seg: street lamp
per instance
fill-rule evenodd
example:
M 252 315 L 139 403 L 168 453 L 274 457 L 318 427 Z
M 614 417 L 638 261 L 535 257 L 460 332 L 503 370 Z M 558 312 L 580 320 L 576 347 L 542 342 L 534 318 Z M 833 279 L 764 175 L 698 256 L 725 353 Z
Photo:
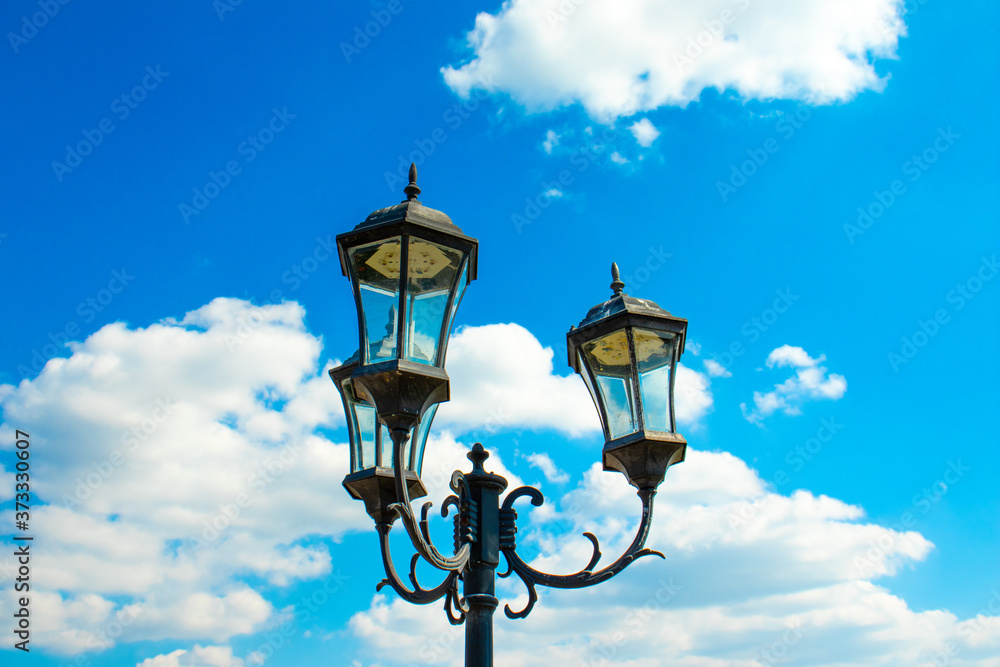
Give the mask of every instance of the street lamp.
M 602 569 L 595 569 L 601 556 L 597 537 L 585 532 L 594 553 L 586 567 L 570 575 L 553 575 L 533 569 L 516 554 L 516 499 L 527 496 L 536 507 L 545 501 L 540 491 L 532 487 L 515 488 L 500 502 L 508 480 L 484 469 L 489 453 L 477 442 L 467 456 L 473 464 L 471 472 L 454 471 L 450 486 L 454 493 L 442 503 L 442 517 L 454 506 L 455 547 L 451 555 L 442 554 L 431 542 L 427 515 L 432 503 L 425 503 L 418 521 L 410 500 L 427 494 L 420 477 L 424 447 L 436 406 L 450 398 L 450 383 L 444 367 L 447 344 L 455 313 L 468 283 L 475 279 L 478 241 L 463 234 L 446 215 L 417 202 L 416 167 L 411 164 L 405 202 L 374 212 L 352 231 L 336 237 L 343 273 L 351 280 L 358 312 L 359 351 L 330 374 L 343 399 L 351 444 L 351 471 L 343 482 L 352 497 L 363 500 L 377 527 L 386 577 L 376 588 L 389 586 L 410 603 L 425 604 L 444 598 L 446 615 L 453 625 L 466 624 L 466 666 L 479 667 L 493 665 L 492 617 L 497 605 L 495 578 L 517 574 L 527 588 L 528 602 L 522 610 L 504 609 L 509 618 L 527 617 L 537 600 L 536 586 L 579 588 L 594 585 L 615 576 L 640 556 L 663 555 L 644 547 L 652 517 L 653 498 L 668 466 L 684 460 L 686 441 L 677 431 L 673 400 L 676 364 L 684 349 L 687 321 L 673 316 L 652 302 L 625 295 L 617 266 L 612 264 L 612 298 L 594 308 L 566 335 L 570 366 L 583 377 L 599 412 L 606 442 L 602 457 L 605 470 L 620 471 L 638 491 L 643 510 L 635 538 L 623 555 Z M 397 518 L 403 524 L 417 553 L 410 561 L 409 585 L 397 574 L 389 548 L 389 532 Z M 415 568 L 420 558 L 446 573 L 443 581 L 429 590 L 418 585 Z M 496 574 L 502 553 L 508 566 L 504 573 Z

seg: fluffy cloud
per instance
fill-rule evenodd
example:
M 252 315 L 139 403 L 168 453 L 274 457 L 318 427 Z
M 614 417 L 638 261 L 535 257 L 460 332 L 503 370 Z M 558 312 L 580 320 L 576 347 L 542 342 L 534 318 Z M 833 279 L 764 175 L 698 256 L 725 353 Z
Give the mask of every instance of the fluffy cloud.
M 629 129 L 635 137 L 638 144 L 643 147 L 649 147 L 659 137 L 660 133 L 658 129 L 650 122 L 648 118 L 642 118 L 631 125 Z
M 196 646 L 189 650 L 179 650 L 142 661 L 135 667 L 244 667 L 244 660 L 233 656 L 231 647 L 211 646 Z
M 989 610 L 1000 605 L 1000 594 L 983 602 L 983 613 L 964 621 L 943 610 L 917 611 L 872 580 L 924 559 L 934 546 L 917 533 L 865 523 L 862 508 L 800 490 L 786 496 L 770 490 L 757 473 L 731 454 L 690 450 L 687 461 L 671 468 L 657 498 L 656 518 L 646 546 L 663 551 L 667 559 L 647 558 L 636 562 L 623 574 L 594 588 L 568 591 L 539 588 L 541 598 L 526 622 L 496 615 L 496 665 L 538 667 L 554 664 L 605 664 L 757 667 L 780 662 L 827 666 L 920 664 L 949 649 L 949 665 L 996 666 L 1000 640 L 1000 619 Z M 603 539 L 604 562 L 609 562 L 630 543 L 640 503 L 622 477 L 604 472 L 596 464 L 556 511 L 539 517 L 535 509 L 520 511 L 518 542 L 540 553 L 532 565 L 549 572 L 574 572 L 587 562 L 591 545 L 578 532 L 589 529 Z M 462 665 L 463 629 L 449 626 L 442 613 L 428 614 L 391 596 L 375 595 L 370 608 L 353 616 L 350 630 L 367 644 L 370 655 L 388 664 L 405 664 Z M 498 597 L 520 609 L 527 597 L 517 579 L 501 581 Z
M 724 366 L 714 359 L 707 359 L 703 362 L 707 374 L 711 377 L 731 377 L 732 373 Z
M 452 336 L 448 349 L 448 372 L 452 382 L 452 400 L 439 409 L 434 423 L 459 432 L 484 428 L 488 430 L 503 428 L 555 429 L 572 436 L 596 433 L 601 429 L 598 414 L 582 380 L 574 374 L 563 376 L 554 373 L 553 350 L 545 347 L 527 330 L 516 324 L 494 324 L 461 329 Z M 694 425 L 711 411 L 713 401 L 707 376 L 679 364 L 675 391 L 677 417 L 679 424 Z
M 812 400 L 839 400 L 847 390 L 846 379 L 841 374 L 829 373 L 826 368 L 820 365 L 825 359 L 825 354 L 815 359 L 811 358 L 803 348 L 790 346 L 786 344 L 772 351 L 766 361 L 767 368 L 788 367 L 796 369 L 794 376 L 775 386 L 773 391 L 765 392 L 753 392 L 754 409 L 749 410 L 745 402 L 740 406 L 744 416 L 749 422 L 760 425 L 766 417 L 779 410 L 788 415 L 797 415 L 801 413 L 800 407 L 804 402 Z
M 873 59 L 894 57 L 899 37 L 905 34 L 899 0 L 711 0 L 695 3 L 678 0 L 625 0 L 615 3 L 557 0 L 507 0 L 495 14 L 479 13 L 466 39 L 473 54 L 466 64 L 442 68 L 445 82 L 463 97 L 476 87 L 506 94 L 533 112 L 579 103 L 594 117 L 609 120 L 665 106 L 683 106 L 698 98 L 703 89 L 734 90 L 742 99 L 791 99 L 817 103 L 847 100 L 865 90 L 880 90 L 885 82 L 874 72 Z
M 307 536 L 335 536 L 367 525 L 366 517 L 345 503 L 316 501 L 333 497 L 348 466 L 348 448 L 319 436 L 316 430 L 344 424 L 338 400 L 319 360 L 321 342 L 303 328 L 304 310 L 294 302 L 259 308 L 238 299 L 217 299 L 184 317 L 133 330 L 119 323 L 106 326 L 82 342 L 70 344 L 71 357 L 52 359 L 35 379 L 3 390 L 0 400 L 5 420 L 33 433 L 33 445 L 45 454 L 34 461 L 33 490 L 45 504 L 32 509 L 32 528 L 45 548 L 33 557 L 34 603 L 38 612 L 37 639 L 60 653 L 98 650 L 120 641 L 178 639 L 223 641 L 268 627 L 279 615 L 261 593 L 240 582 L 242 576 L 258 576 L 277 588 L 331 572 L 329 548 Z M 210 664 L 207 650 L 162 659 L 184 664 Z M 9 611 L 9 598 L 0 607 Z
M 332 558 L 328 542 L 354 530 L 370 531 L 370 521 L 358 503 L 345 502 L 339 483 L 349 468 L 348 447 L 322 435 L 344 424 L 340 401 L 324 370 L 334 362 L 321 360 L 321 341 L 304 328 L 304 310 L 296 303 L 257 307 L 243 300 L 220 298 L 182 317 L 134 329 L 118 322 L 104 327 L 82 342 L 70 343 L 70 357 L 52 359 L 35 379 L 0 387 L 0 442 L 13 444 L 9 423 L 33 433 L 33 446 L 46 454 L 33 461 L 33 490 L 42 502 L 32 509 L 32 529 L 45 548 L 33 556 L 33 604 L 38 611 L 34 638 L 54 652 L 73 654 L 140 640 L 177 640 L 221 643 L 274 626 L 283 616 L 268 600 L 269 590 L 331 576 Z M 468 469 L 467 446 L 453 436 L 481 427 L 554 429 L 577 435 L 599 432 L 594 406 L 580 378 L 553 374 L 552 353 L 524 328 L 510 324 L 465 329 L 454 336 L 449 357 L 455 402 L 442 407 L 424 464 L 423 478 L 433 499 L 445 497 L 452 469 Z M 203 664 L 226 648 L 187 649 L 154 658 L 151 664 Z M 712 401 L 706 384 L 694 372 L 690 403 L 684 415 L 696 419 Z M 523 483 L 495 454 L 486 465 L 516 485 Z M 0 468 L 0 501 L 13 497 L 12 474 Z M 17 568 L 6 548 L 0 574 L 6 581 Z M 11 587 L 3 587 L 0 613 L 11 612 Z M 0 521 L 14 521 L 6 503 Z
M 530 454 L 525 457 L 532 467 L 538 468 L 543 474 L 548 481 L 561 484 L 569 481 L 569 474 L 559 469 L 548 454 L 543 452 Z

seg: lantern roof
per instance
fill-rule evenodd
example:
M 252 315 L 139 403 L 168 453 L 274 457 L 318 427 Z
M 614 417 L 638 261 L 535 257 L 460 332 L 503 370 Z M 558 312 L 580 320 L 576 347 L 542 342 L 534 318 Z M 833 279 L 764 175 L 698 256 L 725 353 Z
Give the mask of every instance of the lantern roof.
M 424 230 L 430 240 L 451 245 L 457 241 L 459 245 L 467 247 L 469 254 L 469 282 L 477 278 L 478 241 L 464 234 L 448 215 L 443 212 L 423 205 L 417 198 L 422 190 L 416 185 L 417 174 L 416 165 L 411 163 L 409 171 L 409 183 L 404 189 L 407 199 L 395 205 L 375 210 L 370 214 L 350 232 L 338 235 L 337 239 L 343 274 L 348 276 L 346 259 L 344 252 L 344 242 L 350 240 L 350 245 L 371 241 L 381 235 L 383 228 L 396 228 L 393 233 L 411 233 L 417 228 Z
M 674 316 L 652 300 L 637 298 L 624 293 L 624 284 L 621 280 L 618 266 L 613 262 L 612 267 L 612 282 L 610 286 L 614 294 L 606 301 L 591 308 L 581 322 L 570 330 L 578 330 L 593 326 L 613 318 L 619 318 L 623 316 L 637 324 L 641 321 L 653 321 L 660 320 L 676 324 L 671 329 L 680 328 L 680 352 L 684 351 L 684 342 L 687 320 Z

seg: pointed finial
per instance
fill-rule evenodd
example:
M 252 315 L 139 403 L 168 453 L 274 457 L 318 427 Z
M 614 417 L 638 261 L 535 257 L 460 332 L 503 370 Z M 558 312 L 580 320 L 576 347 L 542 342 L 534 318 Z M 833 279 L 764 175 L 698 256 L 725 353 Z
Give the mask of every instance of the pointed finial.
M 616 263 L 613 262 L 611 271 L 613 280 L 610 286 L 616 296 L 621 294 L 624 287 L 624 283 L 620 279 L 619 269 Z
M 485 460 L 490 456 L 481 443 L 477 442 L 474 445 L 471 451 L 467 453 L 467 458 L 473 462 L 473 473 L 485 473 L 484 464 Z
M 407 196 L 407 201 L 415 200 L 422 190 L 416 185 L 417 177 L 417 171 L 415 163 L 411 163 L 409 170 L 409 184 L 404 188 L 404 192 Z

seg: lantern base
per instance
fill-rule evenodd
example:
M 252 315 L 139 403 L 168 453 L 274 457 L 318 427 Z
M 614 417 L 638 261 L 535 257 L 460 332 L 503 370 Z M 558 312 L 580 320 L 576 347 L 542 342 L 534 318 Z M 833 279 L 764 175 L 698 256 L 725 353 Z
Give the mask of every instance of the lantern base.
M 383 523 L 390 524 L 394 521 L 397 515 L 388 509 L 388 506 L 403 499 L 397 499 L 394 473 L 391 468 L 376 467 L 366 469 L 347 475 L 342 484 L 352 497 L 364 501 L 367 513 L 379 524 Z M 416 472 L 407 469 L 404 473 L 410 499 L 418 498 L 428 494 Z
M 391 430 L 402 429 L 408 431 L 413 428 L 430 405 L 450 400 L 450 384 L 448 376 L 444 369 L 399 359 L 359 367 L 350 377 L 356 395 L 370 402 L 376 409 L 379 420 Z
M 605 471 L 617 471 L 623 473 L 631 485 L 639 489 L 655 489 L 664 479 L 666 470 L 669 466 L 684 461 L 687 441 L 681 434 L 673 433 L 641 431 L 609 442 L 603 449 L 603 466 Z

